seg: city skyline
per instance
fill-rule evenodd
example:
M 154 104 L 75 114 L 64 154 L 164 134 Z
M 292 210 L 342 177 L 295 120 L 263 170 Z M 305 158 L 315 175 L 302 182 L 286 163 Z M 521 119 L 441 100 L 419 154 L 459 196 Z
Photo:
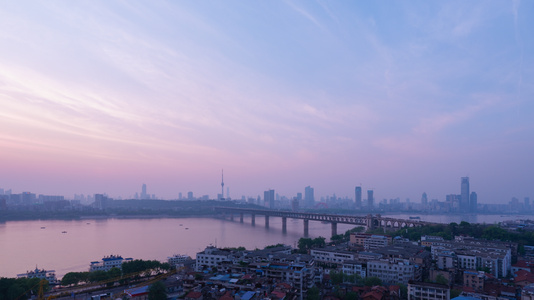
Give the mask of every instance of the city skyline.
M 196 2 L 144 3 L 93 1 L 85 3 L 21 2 L 5 2 L 0 11 L 0 154 L 0 186 L 22 192 L 33 191 L 49 195 L 63 195 L 107 193 L 110 197 L 132 197 L 141 184 L 147 184 L 149 193 L 168 200 L 190 191 L 213 198 L 231 188 L 233 197 L 258 195 L 271 188 L 281 195 L 296 195 L 307 186 L 314 187 L 315 198 L 335 194 L 342 197 L 355 197 L 355 186 L 374 191 L 375 204 L 382 199 L 398 198 L 419 201 L 424 191 L 430 200 L 458 192 L 458 178 L 469 177 L 478 203 L 498 203 L 534 195 L 532 168 L 534 164 L 534 101 L 534 37 L 529 33 L 533 25 L 534 2 L 477 1 L 364 3 L 284 1 L 264 3 L 225 2 L 205 4 Z M 226 171 L 223 187 L 221 169 Z
M 297 200 L 297 205 L 306 208 L 315 208 L 316 204 L 324 203 L 329 201 L 333 198 L 341 200 L 350 200 L 354 205 L 357 210 L 364 208 L 372 207 L 394 201 L 397 203 L 418 203 L 417 199 L 395 197 L 391 198 L 382 198 L 375 202 L 374 189 L 367 189 L 367 198 L 362 198 L 362 186 L 356 186 L 354 192 L 354 198 L 346 195 L 326 194 L 315 197 L 313 187 L 307 186 L 303 189 L 304 193 L 304 199 L 302 192 L 297 192 L 292 195 L 281 195 L 270 188 L 263 192 L 263 199 L 260 194 L 254 195 L 243 195 L 233 198 L 226 196 L 224 199 L 220 193 L 215 197 L 201 192 L 196 194 L 192 191 L 187 191 L 187 197 L 182 197 L 182 192 L 178 192 L 178 196 L 171 198 L 162 198 L 154 194 L 147 193 L 147 185 L 142 183 L 140 192 L 135 192 L 130 196 L 118 196 L 117 199 L 158 200 L 235 200 L 248 202 L 252 199 L 257 200 L 257 204 L 265 206 L 271 209 L 275 208 L 275 202 L 284 198 L 288 201 Z M 457 209 L 464 213 L 469 212 L 473 213 L 477 211 L 478 196 L 476 192 L 470 191 L 469 177 L 461 177 L 460 187 L 457 194 L 452 191 L 440 197 L 432 197 L 431 201 L 453 201 L 456 196 L 459 207 Z M 102 195 L 110 196 L 106 193 L 80 194 L 76 194 L 72 197 L 64 195 L 45 195 L 40 193 L 29 191 L 20 192 L 14 191 L 0 187 L 0 195 L 23 194 L 55 199 L 59 197 L 73 200 L 92 199 L 98 195 Z M 513 203 L 522 197 L 525 203 L 530 201 L 530 195 L 525 195 L 521 196 L 515 195 L 508 199 L 494 204 Z M 429 203 L 427 192 L 423 192 L 419 203 L 423 206 L 423 210 Z M 482 202 L 478 204 L 492 204 L 489 202 Z M 223 178 L 220 185 L 224 186 Z

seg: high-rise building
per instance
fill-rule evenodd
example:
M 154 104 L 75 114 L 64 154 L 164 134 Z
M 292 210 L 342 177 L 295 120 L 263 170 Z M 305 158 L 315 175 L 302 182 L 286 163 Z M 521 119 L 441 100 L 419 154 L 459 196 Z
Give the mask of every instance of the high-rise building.
M 315 205 L 314 192 L 314 188 L 307 186 L 305 189 L 304 197 L 305 207 L 310 208 L 311 208 Z
M 361 209 L 362 205 L 362 190 L 361 186 L 356 186 L 355 189 L 355 204 L 357 209 Z
M 297 197 L 296 197 L 299 202 L 303 199 L 302 196 L 303 198 L 303 194 L 299 192 L 298 194 L 297 192 Z
M 187 196 L 188 200 L 193 200 L 193 191 L 192 193 L 191 191 L 187 193 Z
M 524 206 L 527 211 L 530 211 L 531 207 L 530 206 L 530 199 L 529 197 L 525 197 L 524 200 Z
M 299 201 L 298 197 L 294 197 L 291 202 L 292 210 L 294 211 L 298 211 L 299 209 L 299 205 L 300 199 Z
M 422 195 L 421 199 L 421 203 L 424 207 L 425 206 L 428 204 L 428 198 L 426 193 L 425 191 Z
M 106 195 L 102 194 L 95 194 L 94 197 L 94 206 L 99 209 L 103 209 L 102 210 L 106 209 L 110 200 Z
M 147 188 L 146 184 L 143 184 L 142 186 L 141 199 L 145 199 L 149 198 L 147 194 Z
M 460 212 L 468 212 L 470 207 L 470 202 L 469 200 L 470 194 L 469 177 L 462 177 L 461 180 L 461 184 L 460 205 Z
M 269 207 L 270 209 L 274 209 L 275 205 L 275 191 L 271 189 L 269 190 L 264 192 L 264 201 L 265 205 Z
M 367 208 L 370 210 L 372 210 L 374 206 L 374 201 L 373 190 L 368 190 L 367 193 Z
M 221 174 L 221 199 L 220 199 L 221 201 L 224 197 L 224 174 L 222 169 Z
M 477 196 L 476 192 L 471 192 L 469 202 L 469 211 L 473 213 L 477 212 Z
M 36 202 L 36 194 L 29 192 L 23 192 L 21 195 L 21 200 L 22 204 L 27 205 L 35 204 Z

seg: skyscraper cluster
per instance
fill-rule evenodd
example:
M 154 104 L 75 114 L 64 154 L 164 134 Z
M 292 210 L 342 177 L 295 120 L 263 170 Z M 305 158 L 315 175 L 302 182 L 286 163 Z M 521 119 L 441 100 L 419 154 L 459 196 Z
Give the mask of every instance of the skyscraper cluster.
M 460 201 L 459 205 L 460 211 L 465 213 L 469 212 L 473 213 L 477 211 L 477 195 L 474 191 L 470 193 L 470 190 L 469 177 L 462 177 L 461 180 L 461 188 Z
M 356 186 L 355 189 L 355 206 L 357 210 L 359 210 L 363 208 L 362 197 L 362 187 L 360 186 Z M 366 207 L 369 211 L 373 209 L 375 204 L 374 197 L 374 192 L 372 189 L 368 189 L 370 190 L 367 190 L 367 198 Z

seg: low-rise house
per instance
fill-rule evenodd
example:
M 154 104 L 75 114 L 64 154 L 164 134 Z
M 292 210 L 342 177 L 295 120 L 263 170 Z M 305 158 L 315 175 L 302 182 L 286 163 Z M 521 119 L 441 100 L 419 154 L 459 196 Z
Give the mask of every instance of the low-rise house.
M 525 286 L 532 284 L 534 284 L 534 274 L 530 272 L 524 270 L 520 270 L 514 273 L 514 282 L 516 286 L 524 287 Z
M 131 300 L 148 300 L 149 286 L 141 286 L 143 287 L 138 287 L 124 290 L 124 294 L 128 295 Z
M 202 300 L 203 298 L 203 296 L 201 292 L 197 291 L 191 291 L 186 295 L 184 299 L 187 300 Z
M 480 292 L 484 290 L 484 285 L 486 277 L 484 271 L 467 270 L 463 272 L 463 283 L 464 287 L 468 287 L 472 288 L 475 292 Z

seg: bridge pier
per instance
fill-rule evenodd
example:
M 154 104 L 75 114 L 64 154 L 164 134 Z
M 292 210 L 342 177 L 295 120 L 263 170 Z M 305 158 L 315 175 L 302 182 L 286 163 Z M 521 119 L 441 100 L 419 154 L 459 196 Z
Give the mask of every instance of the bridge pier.
M 286 233 L 287 231 L 287 217 L 282 217 L 282 229 L 283 233 Z
M 304 225 L 304 237 L 308 237 L 309 233 L 309 221 L 308 219 L 304 219 L 303 221 Z
M 269 216 L 267 215 L 265 215 L 265 227 L 268 228 L 269 228 Z
M 254 226 L 255 226 L 255 214 L 251 214 L 251 225 Z
M 240 223 L 243 223 L 244 221 L 244 214 L 242 213 L 240 213 Z
M 234 215 L 232 212 L 230 215 L 230 220 L 233 221 L 234 221 Z
M 336 222 L 332 222 L 331 225 L 331 235 L 333 236 L 337 235 L 337 224 Z

